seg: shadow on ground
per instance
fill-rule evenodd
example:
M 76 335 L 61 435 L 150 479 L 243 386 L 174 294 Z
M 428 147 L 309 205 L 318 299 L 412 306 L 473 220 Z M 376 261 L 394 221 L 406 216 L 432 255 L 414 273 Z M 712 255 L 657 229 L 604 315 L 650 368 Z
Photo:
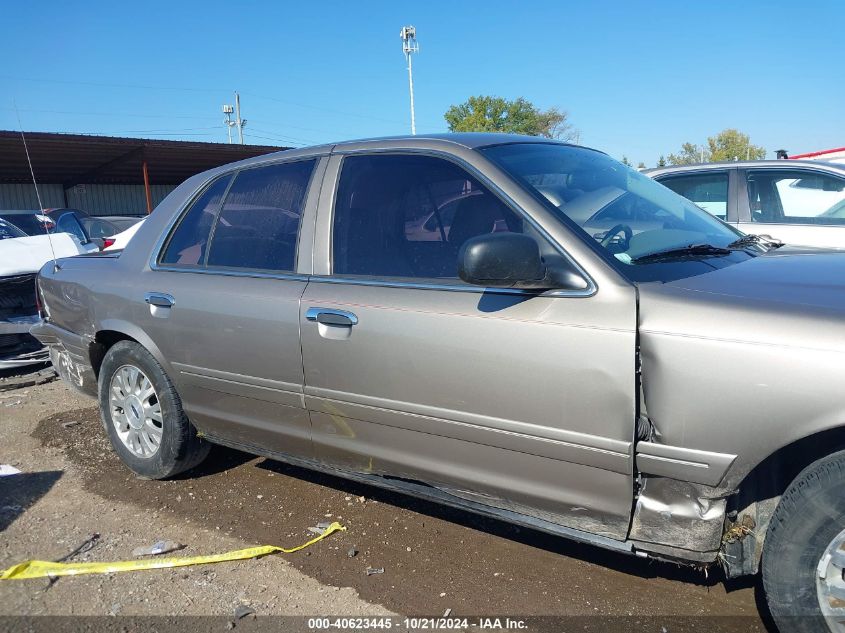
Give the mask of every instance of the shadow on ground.
M 23 473 L 0 477 L 0 532 L 4 531 L 22 514 L 48 492 L 62 476 L 62 471 L 43 471 L 45 472 Z

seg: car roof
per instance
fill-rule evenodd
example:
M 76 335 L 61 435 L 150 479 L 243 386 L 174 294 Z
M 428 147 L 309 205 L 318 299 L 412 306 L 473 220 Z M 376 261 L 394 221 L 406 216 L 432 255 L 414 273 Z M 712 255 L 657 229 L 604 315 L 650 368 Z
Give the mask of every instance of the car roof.
M 458 152 L 499 145 L 523 143 L 550 144 L 578 147 L 603 153 L 592 148 L 575 145 L 551 138 L 514 134 L 478 132 L 462 132 L 458 133 L 445 133 L 389 136 L 360 139 L 292 149 L 256 156 L 208 170 L 201 175 L 205 177 L 235 169 L 250 167 L 282 160 L 308 158 L 336 153 L 350 153 L 369 150 L 401 151 L 406 150 L 437 150 Z
M 368 138 L 352 140 L 335 143 L 335 147 L 353 144 L 376 144 L 386 141 L 404 141 L 412 145 L 416 142 L 431 140 L 438 140 L 456 144 L 471 149 L 494 145 L 514 143 L 544 143 L 567 144 L 558 140 L 544 137 L 504 133 L 480 132 L 459 132 L 455 133 L 443 133 L 412 135 L 402 135 Z
M 671 173 L 696 172 L 729 168 L 764 168 L 787 169 L 806 168 L 828 171 L 835 171 L 845 175 L 845 164 L 814 160 L 773 159 L 775 160 L 731 161 L 660 167 L 643 170 L 642 173 L 652 177 Z

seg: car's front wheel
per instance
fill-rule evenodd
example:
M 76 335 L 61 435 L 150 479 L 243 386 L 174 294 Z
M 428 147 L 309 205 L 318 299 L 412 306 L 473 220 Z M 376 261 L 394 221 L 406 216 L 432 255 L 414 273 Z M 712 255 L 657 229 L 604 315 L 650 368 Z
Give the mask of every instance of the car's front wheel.
M 817 633 L 826 632 L 845 633 L 845 451 L 840 451 L 814 462 L 799 474 L 783 495 L 770 523 L 763 550 L 762 573 L 768 604 L 780 630 Z
M 183 411 L 180 398 L 171 381 L 161 366 L 145 348 L 133 341 L 120 341 L 110 348 L 103 359 L 99 376 L 99 402 L 104 425 L 114 449 L 122 461 L 138 476 L 153 479 L 165 479 L 196 466 L 208 455 L 210 445 L 200 438 Z

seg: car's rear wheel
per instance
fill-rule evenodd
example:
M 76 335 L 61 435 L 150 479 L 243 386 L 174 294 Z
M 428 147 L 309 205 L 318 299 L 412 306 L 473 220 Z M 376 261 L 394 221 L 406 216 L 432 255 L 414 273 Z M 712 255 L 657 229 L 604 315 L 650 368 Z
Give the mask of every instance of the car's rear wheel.
M 138 476 L 153 479 L 165 479 L 196 466 L 207 456 L 210 446 L 200 438 L 183 411 L 180 399 L 172 383 L 161 366 L 147 350 L 134 341 L 120 341 L 110 348 L 103 359 L 99 376 L 99 402 L 104 425 L 114 449 L 122 461 Z
M 763 551 L 762 574 L 768 604 L 775 620 L 782 631 L 845 633 L 845 450 L 816 461 L 801 472 L 783 495 L 770 523 Z

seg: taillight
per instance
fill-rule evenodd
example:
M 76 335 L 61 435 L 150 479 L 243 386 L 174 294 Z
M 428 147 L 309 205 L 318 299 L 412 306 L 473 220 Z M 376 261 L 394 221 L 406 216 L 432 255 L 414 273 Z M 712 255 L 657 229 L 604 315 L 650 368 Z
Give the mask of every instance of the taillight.
M 109 247 L 113 245 L 116 241 L 116 239 L 112 238 L 104 238 L 103 241 L 103 245 L 102 250 L 104 250 Z

